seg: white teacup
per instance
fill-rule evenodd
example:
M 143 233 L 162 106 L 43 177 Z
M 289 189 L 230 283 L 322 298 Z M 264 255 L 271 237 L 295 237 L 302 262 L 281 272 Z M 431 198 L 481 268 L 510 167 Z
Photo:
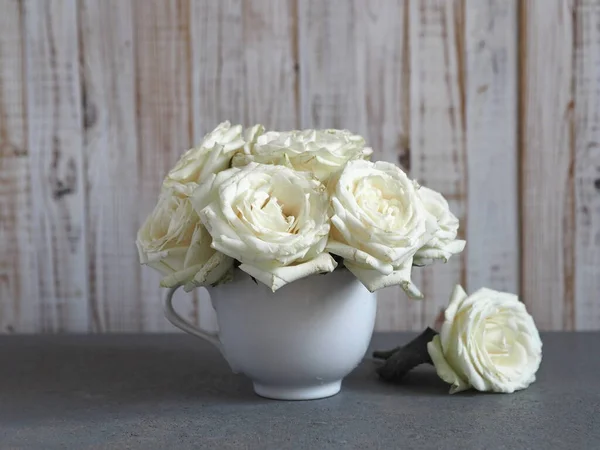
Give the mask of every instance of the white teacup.
M 340 392 L 342 379 L 356 367 L 365 355 L 373 332 L 376 314 L 376 296 L 368 291 L 347 269 L 323 275 L 313 275 L 288 284 L 274 293 L 264 284 L 254 282 L 250 276 L 237 269 L 232 282 L 208 289 L 217 316 L 219 334 L 208 333 L 188 323 L 175 312 L 172 305 L 172 297 L 176 288 L 171 289 L 164 300 L 166 319 L 182 330 L 206 340 L 217 346 L 234 371 L 247 375 L 253 381 L 255 393 L 263 397 L 286 400 L 304 400 L 328 397 Z

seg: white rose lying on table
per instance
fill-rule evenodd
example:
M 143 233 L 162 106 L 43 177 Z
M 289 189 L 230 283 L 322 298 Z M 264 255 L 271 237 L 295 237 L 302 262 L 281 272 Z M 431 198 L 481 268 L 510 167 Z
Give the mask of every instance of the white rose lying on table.
M 411 281 L 411 270 L 415 253 L 431 240 L 438 227 L 436 220 L 425 208 L 418 195 L 415 183 L 400 169 L 391 163 L 356 160 L 348 163 L 334 185 L 331 200 L 334 214 L 331 219 L 332 227 L 327 247 L 328 251 L 343 258 L 345 266 L 372 292 L 391 285 L 399 285 L 412 297 L 422 297 L 421 293 Z
M 328 197 L 324 186 L 309 174 L 295 171 L 286 167 L 251 163 L 241 168 L 232 168 L 218 174 L 195 191 L 192 202 L 204 224 L 213 238 L 212 247 L 220 252 L 238 260 L 240 269 L 270 287 L 274 291 L 289 283 L 312 274 L 331 272 L 336 268 L 336 261 L 324 251 L 329 232 Z
M 445 381 L 452 384 L 451 393 L 463 391 L 472 387 L 480 391 L 504 392 L 509 393 L 525 388 L 535 381 L 535 375 L 540 365 L 542 353 L 542 343 L 534 321 L 516 295 L 483 288 L 468 296 L 460 285 L 454 290 L 450 303 L 445 312 L 445 319 L 440 332 L 428 345 L 428 352 L 439 376 Z
M 451 385 L 450 394 L 473 388 L 479 391 L 509 393 L 526 388 L 537 379 L 535 375 L 540 365 L 542 357 L 542 343 L 534 321 L 516 295 L 483 288 L 468 296 L 459 284 L 453 291 L 450 302 L 443 314 L 443 320 L 439 334 L 430 327 L 407 344 L 388 351 L 376 351 L 373 356 L 386 361 L 377 371 L 383 380 L 398 382 L 414 367 L 423 363 L 433 364 L 439 377 Z
M 190 283 L 195 279 L 195 285 L 209 285 L 217 283 L 233 266 L 233 260 L 211 248 L 211 237 L 200 221 L 188 198 L 180 196 L 173 190 L 163 189 L 155 209 L 148 217 L 138 232 L 136 243 L 141 264 L 145 264 L 157 270 L 164 276 L 161 282 L 162 287 L 171 287 L 185 283 Z
M 256 136 L 254 144 L 246 148 L 244 153 L 237 153 L 233 159 L 233 166 L 240 167 L 252 162 L 267 164 L 283 165 L 292 168 L 297 171 L 308 172 L 326 184 L 331 176 L 339 172 L 349 161 L 369 158 L 373 150 L 365 145 L 365 139 L 346 130 L 336 130 L 332 129 L 320 130 L 309 130 L 295 130 L 284 132 L 271 131 Z

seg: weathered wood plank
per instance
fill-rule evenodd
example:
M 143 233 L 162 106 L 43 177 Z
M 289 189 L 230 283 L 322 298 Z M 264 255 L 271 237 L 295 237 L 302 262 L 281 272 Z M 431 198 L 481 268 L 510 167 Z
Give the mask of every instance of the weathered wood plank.
M 258 0 L 242 3 L 243 32 L 240 46 L 243 50 L 244 71 L 241 77 L 238 73 L 238 81 L 244 88 L 244 122 L 248 125 L 261 122 L 268 129 L 290 130 L 299 127 L 299 87 L 297 57 L 297 5 L 295 0 L 283 0 L 275 2 L 271 0 Z
M 365 85 L 360 83 L 359 74 L 364 74 L 357 65 L 357 58 L 355 50 L 358 41 L 356 28 L 358 23 L 354 2 L 336 0 L 327 2 L 315 0 L 305 0 L 298 3 L 298 29 L 300 72 L 300 101 L 301 107 L 300 122 L 302 128 L 345 128 L 361 134 L 367 132 L 366 119 L 366 112 L 362 107 Z
M 191 147 L 193 136 L 193 114 L 191 102 L 191 12 L 190 1 L 135 0 L 133 12 L 135 27 L 135 48 L 137 72 L 138 152 L 138 173 L 139 185 L 137 209 L 139 225 L 155 206 L 163 178 L 184 151 Z M 140 279 L 141 303 L 140 316 L 141 326 L 144 331 L 173 331 L 174 327 L 164 318 L 161 305 L 163 290 L 159 287 L 160 275 L 148 267 L 142 267 Z M 180 291 L 177 296 L 177 307 L 181 314 L 193 322 L 197 322 L 197 310 L 194 299 Z
M 38 285 L 30 282 L 30 273 L 34 270 L 33 264 L 30 188 L 30 162 L 27 138 L 27 126 L 25 96 L 25 76 L 23 54 L 23 7 L 17 0 L 1 0 L 0 7 L 1 12 L 0 19 L 0 60 L 0 332 L 31 332 L 38 331 Z
M 467 0 L 465 6 L 465 73 L 466 127 L 468 215 L 466 221 L 467 239 L 466 254 L 467 276 L 467 288 L 470 293 L 484 286 L 495 289 L 517 293 L 519 289 L 519 252 L 517 144 L 517 20 L 516 2 L 512 0 Z
M 410 173 L 411 165 L 409 144 L 410 124 L 410 70 L 409 37 L 409 4 L 403 1 L 390 1 L 366 2 L 361 0 L 355 2 L 356 18 L 356 66 L 358 70 L 358 84 L 361 94 L 359 106 L 366 114 L 365 135 L 374 150 L 374 159 L 392 162 L 400 166 Z M 382 289 L 378 294 L 378 314 L 376 326 L 378 330 L 417 330 L 422 327 L 421 316 L 422 304 L 407 297 L 399 286 Z
M 73 0 L 50 0 L 42 2 L 30 0 L 24 2 L 25 14 L 25 44 L 26 62 L 28 139 L 31 162 L 31 179 L 33 242 L 37 259 L 37 270 L 29 273 L 30 281 L 40 287 L 41 331 L 88 331 L 88 295 L 85 217 L 85 177 L 82 147 L 82 126 L 77 18 L 77 3 Z
M 382 0 L 371 2 L 358 0 L 351 2 L 333 2 L 303 1 L 299 3 L 299 42 L 301 85 L 301 127 L 325 127 L 346 128 L 363 135 L 374 150 L 373 159 L 385 160 L 399 164 L 409 169 L 410 163 L 408 146 L 410 121 L 409 110 L 409 88 L 408 5 L 403 1 Z M 376 325 L 379 330 L 402 329 L 417 329 L 421 327 L 420 304 L 406 298 L 400 288 L 394 287 L 378 292 L 379 311 Z
M 291 0 L 278 1 L 264 0 L 249 2 L 236 1 L 216 2 L 203 0 L 192 2 L 192 76 L 194 140 L 198 143 L 204 134 L 224 120 L 249 126 L 259 122 L 271 129 L 292 129 L 298 127 L 298 119 L 295 22 L 295 3 Z M 199 290 L 199 322 L 202 327 L 212 329 L 216 328 L 214 313 L 203 290 Z
M 294 2 L 290 0 L 275 2 L 268 0 L 245 2 L 239 0 L 220 2 L 203 0 L 192 2 L 192 39 L 194 128 L 195 139 L 199 140 L 208 131 L 225 119 L 248 126 L 258 122 L 271 129 L 290 129 L 298 127 L 296 89 L 297 79 L 296 70 L 295 13 Z
M 191 58 L 192 83 L 193 133 L 194 142 L 199 143 L 204 135 L 224 120 L 230 120 L 233 124 L 244 123 L 242 37 L 242 5 L 240 0 L 233 0 L 225 2 L 213 2 L 209 0 L 192 1 L 191 8 L 191 43 L 192 47 Z M 199 324 L 203 329 L 214 330 L 218 329 L 216 317 L 206 289 L 196 289 L 198 299 L 194 313 Z
M 191 17 L 192 67 L 192 95 L 194 139 L 199 142 L 204 135 L 225 119 L 235 124 L 244 123 L 244 98 L 243 73 L 244 68 L 242 35 L 243 29 L 242 4 L 241 0 L 230 0 L 223 2 L 215 2 L 208 0 L 192 1 Z
M 575 167 L 574 173 L 576 238 L 574 259 L 575 281 L 574 292 L 575 328 L 579 330 L 600 329 L 600 2 L 592 0 L 580 0 L 576 3 L 575 30 L 575 64 L 574 68 L 575 86 Z
M 356 47 L 355 52 L 358 83 L 360 98 L 359 108 L 364 111 L 366 128 L 363 133 L 374 150 L 374 159 L 388 161 L 401 166 L 405 170 L 410 172 L 409 134 L 410 130 L 410 101 L 409 6 L 407 2 L 382 0 L 374 2 L 359 0 L 355 2 L 356 32 Z M 376 326 L 378 330 L 419 330 L 423 325 L 420 319 L 422 303 L 408 298 L 400 287 L 396 286 L 378 291 L 378 314 Z
M 446 197 L 453 212 L 460 220 L 459 236 L 467 235 L 467 165 L 465 121 L 464 35 L 464 13 L 461 0 L 411 0 L 410 5 L 410 44 L 411 66 L 410 101 L 411 121 L 410 138 L 411 160 L 411 174 L 422 184 L 440 192 Z M 456 283 L 466 284 L 466 250 L 460 255 L 456 255 L 446 264 L 437 264 L 413 271 L 414 280 L 425 296 L 422 306 L 422 325 L 432 324 L 440 309 L 447 305 L 451 291 Z
M 541 329 L 573 329 L 574 273 L 573 248 L 574 234 L 573 145 L 573 99 L 572 95 L 573 23 L 572 2 L 560 0 L 532 0 L 520 3 L 521 32 L 520 72 L 521 80 L 520 92 L 521 178 L 522 273 L 521 292 L 524 300 Z
M 132 6 L 130 0 L 83 0 L 79 4 L 82 68 L 81 72 L 84 138 L 84 151 L 86 158 L 88 243 L 91 329 L 97 332 L 110 331 L 140 331 L 142 327 L 141 319 L 142 303 L 138 258 L 134 243 L 139 219 L 134 213 L 138 205 L 138 152 L 137 143 L 135 65 Z

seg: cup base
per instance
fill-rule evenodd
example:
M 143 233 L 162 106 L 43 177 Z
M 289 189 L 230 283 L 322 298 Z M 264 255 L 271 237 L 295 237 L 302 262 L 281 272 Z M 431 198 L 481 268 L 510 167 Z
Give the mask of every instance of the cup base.
M 288 386 L 266 385 L 258 383 L 254 383 L 254 390 L 256 394 L 262 397 L 278 400 L 310 400 L 326 398 L 335 395 L 340 392 L 341 386 L 341 380 L 330 383 L 310 386 Z

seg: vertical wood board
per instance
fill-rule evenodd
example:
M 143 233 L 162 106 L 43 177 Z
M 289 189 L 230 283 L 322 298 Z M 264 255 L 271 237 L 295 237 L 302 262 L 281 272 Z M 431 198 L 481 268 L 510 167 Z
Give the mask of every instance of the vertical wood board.
M 410 139 L 411 157 L 411 176 L 421 184 L 441 192 L 449 202 L 450 209 L 460 220 L 459 236 L 467 236 L 467 163 L 465 125 L 464 37 L 464 14 L 462 1 L 428 0 L 412 0 L 410 4 L 410 44 L 411 66 L 410 101 L 411 123 Z M 427 267 L 413 270 L 413 280 L 425 296 L 422 305 L 422 325 L 431 325 L 441 309 L 447 305 L 453 288 L 457 283 L 466 284 L 466 252 L 452 257 L 447 264 L 437 263 Z
M 297 85 L 295 27 L 295 3 L 290 0 L 276 2 L 262 0 L 253 2 L 231 1 L 224 2 L 196 1 L 192 3 L 192 90 L 194 134 L 194 142 L 199 143 L 204 135 L 222 121 L 229 120 L 234 124 L 249 126 L 260 123 L 271 129 L 292 129 L 298 127 Z M 197 290 L 200 297 L 199 310 L 199 323 L 203 328 L 217 329 L 216 320 L 205 290 Z
M 407 171 L 410 165 L 408 144 L 410 123 L 408 89 L 409 85 L 408 8 L 406 2 L 381 0 L 372 2 L 357 1 L 349 2 L 323 2 L 313 1 L 299 2 L 299 31 L 301 122 L 303 128 L 344 128 L 364 136 L 374 151 L 373 160 L 384 160 L 403 165 Z M 391 287 L 378 292 L 379 311 L 376 328 L 386 330 L 403 328 L 416 329 L 420 327 L 420 305 L 408 299 L 399 287 Z
M 574 290 L 575 328 L 579 330 L 591 330 L 600 328 L 600 2 L 592 0 L 580 0 L 576 2 L 575 29 L 575 64 L 574 68 L 575 86 L 575 167 L 574 171 L 575 209 L 575 252 L 574 259 L 575 283 Z
M 138 219 L 135 213 L 138 206 L 138 155 L 137 142 L 135 64 L 132 6 L 130 0 L 80 1 L 81 73 L 83 114 L 84 152 L 86 158 L 87 198 L 87 218 L 88 224 L 87 243 L 89 254 L 90 317 L 92 330 L 97 332 L 114 331 L 141 331 L 142 297 L 140 287 L 140 271 L 135 243 Z
M 518 214 L 517 129 L 517 19 L 516 2 L 512 0 L 467 0 L 465 6 L 465 106 L 466 110 L 467 190 L 466 249 L 467 283 L 465 287 L 470 293 L 482 287 L 518 293 L 520 265 L 519 257 Z
M 520 14 L 521 27 L 520 34 L 520 99 L 519 112 L 521 143 L 520 154 L 522 279 L 521 284 L 522 297 L 541 329 L 572 329 L 574 325 L 574 244 L 573 131 L 572 63 L 573 59 L 573 19 L 572 2 L 560 0 L 531 0 L 521 3 Z
M 0 16 L 0 63 L 0 332 L 27 332 L 38 331 L 38 298 L 37 285 L 30 282 L 30 275 L 36 268 L 32 265 L 33 257 L 30 190 L 30 158 L 27 140 L 27 130 L 23 36 L 23 11 L 22 4 L 15 0 L 1 0 L 0 5 L 2 12 Z
M 30 282 L 38 285 L 40 293 L 41 331 L 88 331 L 88 296 L 85 215 L 85 178 L 82 139 L 82 124 L 79 67 L 79 44 L 77 24 L 77 3 L 73 0 L 50 0 L 42 2 L 25 0 L 25 37 L 28 137 L 31 165 L 32 225 L 37 271 L 30 273 Z
M 139 213 L 138 224 L 142 224 L 146 217 L 153 209 L 157 201 L 162 180 L 183 153 L 193 145 L 193 114 L 191 102 L 191 17 L 190 1 L 134 0 L 135 45 L 137 81 L 138 165 L 139 186 L 137 208 Z M 162 297 L 166 294 L 159 286 L 161 275 L 149 267 L 142 267 L 140 279 L 141 303 L 141 326 L 144 331 L 174 331 L 173 327 L 164 317 L 162 310 Z M 180 291 L 174 296 L 178 311 L 192 322 L 197 323 L 197 299 Z

